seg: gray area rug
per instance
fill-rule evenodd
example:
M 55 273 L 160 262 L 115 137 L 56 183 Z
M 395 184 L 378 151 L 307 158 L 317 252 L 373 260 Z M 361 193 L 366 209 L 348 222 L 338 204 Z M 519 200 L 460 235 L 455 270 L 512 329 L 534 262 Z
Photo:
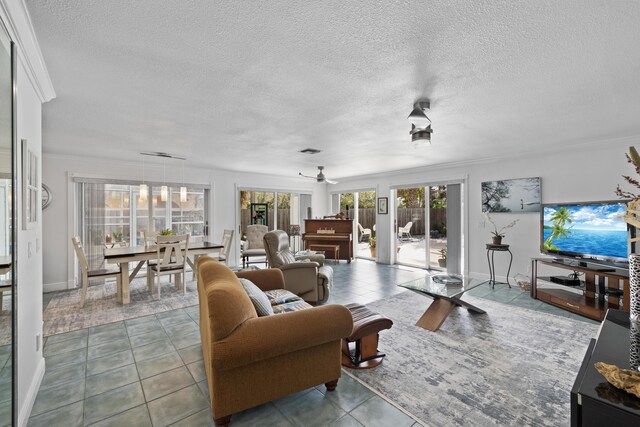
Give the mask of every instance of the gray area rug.
M 385 315 L 394 321 L 393 328 L 380 332 L 379 350 L 387 355 L 383 363 L 373 370 L 349 370 L 353 375 L 400 405 L 429 426 L 517 426 L 565 426 L 570 424 L 570 390 L 591 337 L 595 336 L 598 326 L 579 321 L 465 295 L 465 300 L 487 311 L 485 315 L 473 314 L 462 308 L 455 308 L 439 330 L 433 333 L 414 325 L 432 300 L 408 291 L 367 305 L 371 310 Z
M 187 291 L 185 297 L 180 290 L 176 289 L 174 283 L 168 283 L 168 277 L 161 282 L 161 298 L 158 299 L 156 287 L 153 295 L 149 295 L 146 284 L 146 278 L 135 279 L 130 286 L 130 304 L 122 305 L 116 301 L 116 287 L 115 282 L 101 285 L 95 285 L 88 288 L 85 306 L 80 308 L 81 289 L 57 292 L 51 299 L 45 308 L 43 314 L 44 328 L 43 335 L 47 336 L 138 317 L 191 306 L 198 305 L 197 281 L 187 281 Z M 187 279 L 192 276 L 188 273 Z

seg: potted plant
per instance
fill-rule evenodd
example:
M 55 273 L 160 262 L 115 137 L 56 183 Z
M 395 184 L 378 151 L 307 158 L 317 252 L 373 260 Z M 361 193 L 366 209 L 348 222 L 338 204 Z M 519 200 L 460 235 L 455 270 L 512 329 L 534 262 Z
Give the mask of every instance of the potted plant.
M 491 232 L 492 236 L 492 243 L 495 245 L 502 245 L 502 240 L 505 236 L 504 232 L 505 230 L 513 227 L 519 220 L 519 219 L 514 220 L 502 228 L 498 229 L 496 224 L 491 218 L 488 212 L 485 212 L 485 218 L 494 226 L 494 231 Z
M 447 253 L 447 248 L 445 247 L 438 250 L 438 251 L 440 255 L 440 258 L 438 258 L 438 263 L 440 267 L 444 268 L 446 267 Z
M 371 257 L 375 258 L 376 256 L 376 237 L 373 237 L 373 236 L 369 238 L 369 248 L 370 246 Z
M 165 236 L 173 235 L 174 234 L 173 230 L 169 229 L 163 229 L 160 233 L 160 235 Z
M 112 232 L 113 238 L 115 241 L 116 242 L 121 242 L 123 238 L 123 231 L 124 230 L 120 229 Z

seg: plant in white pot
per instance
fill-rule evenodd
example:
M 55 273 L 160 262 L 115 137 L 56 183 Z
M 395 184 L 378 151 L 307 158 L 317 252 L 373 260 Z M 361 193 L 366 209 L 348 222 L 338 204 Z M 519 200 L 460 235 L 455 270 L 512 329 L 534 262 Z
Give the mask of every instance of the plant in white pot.
M 440 267 L 445 268 L 447 263 L 447 249 L 446 247 L 438 250 L 439 254 L 440 254 L 440 258 L 438 258 L 438 263 Z
M 505 236 L 504 231 L 508 229 L 513 227 L 520 220 L 518 219 L 514 220 L 508 224 L 499 229 L 493 220 L 490 216 L 488 212 L 485 212 L 484 214 L 487 221 L 493 225 L 494 231 L 491 232 L 492 236 L 492 242 L 494 245 L 498 245 L 502 244 L 502 240 Z

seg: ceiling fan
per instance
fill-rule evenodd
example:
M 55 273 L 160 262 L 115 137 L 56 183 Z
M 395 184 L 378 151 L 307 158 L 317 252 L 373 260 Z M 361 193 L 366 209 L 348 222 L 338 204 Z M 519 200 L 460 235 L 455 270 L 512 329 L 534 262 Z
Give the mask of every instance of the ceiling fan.
M 314 179 L 319 183 L 337 184 L 339 182 L 326 178 L 323 172 L 324 166 L 318 166 L 319 171 L 316 177 L 304 175 L 300 171 L 299 175 L 307 178 Z

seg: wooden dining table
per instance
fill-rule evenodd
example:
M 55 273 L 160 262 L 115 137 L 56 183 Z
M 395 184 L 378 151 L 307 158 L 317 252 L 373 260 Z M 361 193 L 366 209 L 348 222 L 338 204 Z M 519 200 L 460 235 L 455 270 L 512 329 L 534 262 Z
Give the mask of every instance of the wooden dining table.
M 136 276 L 147 260 L 152 260 L 157 259 L 157 248 L 155 245 L 147 246 L 139 246 L 104 248 L 104 258 L 108 264 L 115 264 L 119 265 L 121 275 L 122 287 L 122 303 L 127 305 L 130 301 L 130 283 Z M 205 241 L 203 242 L 190 242 L 188 249 L 187 263 L 190 265 L 195 277 L 197 270 L 197 266 L 196 262 L 198 256 L 205 255 L 220 251 L 224 247 L 222 244 Z M 133 271 L 129 274 L 129 262 L 138 262 Z

